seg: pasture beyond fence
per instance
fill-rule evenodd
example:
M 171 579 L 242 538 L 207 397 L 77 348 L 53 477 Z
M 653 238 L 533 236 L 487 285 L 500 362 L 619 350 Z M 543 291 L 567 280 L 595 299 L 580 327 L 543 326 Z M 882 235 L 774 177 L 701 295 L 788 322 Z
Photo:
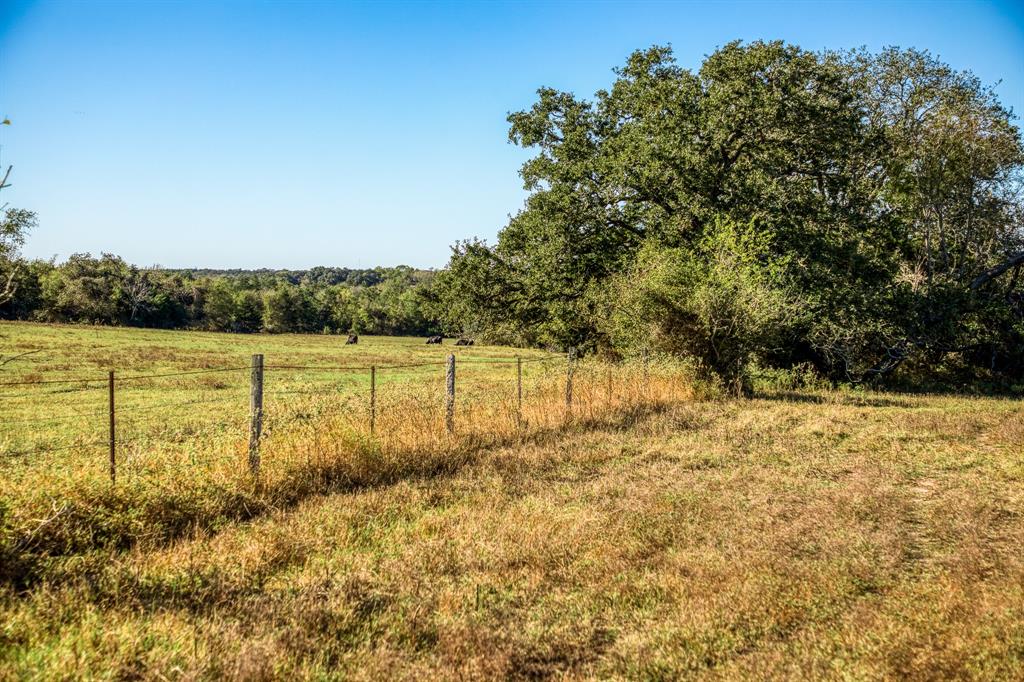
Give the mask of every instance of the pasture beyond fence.
M 489 378 L 469 385 L 478 403 L 500 403 L 504 408 L 490 417 L 510 421 L 515 431 L 523 432 L 528 424 L 524 412 L 524 401 L 529 394 L 540 398 L 534 421 L 553 418 L 558 411 L 562 423 L 574 420 L 574 409 L 589 406 L 593 409 L 598 393 L 604 406 L 642 403 L 647 399 L 651 365 L 647 354 L 627 369 L 607 363 L 592 365 L 586 391 L 581 395 L 579 383 L 580 362 L 574 352 L 536 357 L 459 358 L 450 353 L 444 361 L 357 365 L 309 365 L 266 362 L 264 354 L 253 354 L 248 366 L 201 368 L 170 372 L 124 373 L 109 369 L 105 377 L 32 377 L 0 383 L 0 401 L 31 400 L 38 412 L 40 400 L 51 401 L 43 412 L 19 419 L 6 419 L 8 428 L 22 426 L 47 434 L 43 441 L 24 447 L 0 448 L 0 457 L 24 459 L 71 450 L 97 453 L 95 458 L 78 459 L 79 464 L 98 461 L 98 449 L 105 449 L 110 484 L 117 484 L 126 447 L 134 442 L 121 432 L 126 416 L 133 425 L 137 413 L 184 407 L 206 413 L 214 403 L 235 402 L 238 409 L 225 405 L 224 415 L 246 416 L 244 449 L 249 473 L 256 479 L 260 477 L 267 412 L 280 401 L 291 405 L 303 397 L 333 400 L 344 414 L 352 431 L 362 431 L 372 442 L 388 435 L 381 430 L 381 375 L 404 378 L 404 384 L 424 388 L 418 395 L 394 404 L 390 429 L 411 419 L 415 410 L 428 415 L 435 410 L 443 437 L 454 438 L 460 426 L 460 407 L 471 402 L 462 399 L 462 373 L 486 365 Z M 164 380 L 201 379 L 214 388 L 226 387 L 212 377 L 241 375 L 248 373 L 248 406 L 242 396 L 201 397 L 184 401 L 143 403 L 121 400 L 126 388 L 143 384 L 155 385 Z M 326 385 L 300 385 L 297 389 L 266 392 L 268 376 L 298 376 L 305 371 L 321 376 L 343 375 L 347 380 Z M 72 442 L 59 442 L 69 434 L 71 420 L 91 422 L 92 416 L 105 416 L 105 434 L 71 438 Z M 73 415 L 55 415 L 52 408 L 79 394 L 91 397 L 73 403 Z M 320 403 L 313 409 L 297 412 L 294 419 L 307 422 L 326 415 Z M 524 366 L 542 368 L 541 380 L 525 386 Z M 443 384 L 435 389 L 430 373 L 425 380 L 414 372 L 434 369 L 443 372 Z M 157 413 L 156 425 L 165 429 L 173 425 L 170 412 Z M 7 432 L 2 442 L 9 444 L 13 433 Z M 388 389 L 395 390 L 403 384 L 394 382 Z M 198 435 L 200 431 L 185 429 L 186 433 Z

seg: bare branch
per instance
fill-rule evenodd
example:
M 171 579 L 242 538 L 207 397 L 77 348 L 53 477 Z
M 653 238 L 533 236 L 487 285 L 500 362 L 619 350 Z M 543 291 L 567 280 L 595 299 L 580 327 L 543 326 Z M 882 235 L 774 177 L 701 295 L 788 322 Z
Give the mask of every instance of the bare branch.
M 37 353 L 42 352 L 43 349 L 37 349 L 35 350 L 29 351 L 14 355 L 4 360 L 0 361 L 0 368 L 9 363 L 13 361 L 24 357 L 30 355 Z
M 21 264 L 17 261 L 13 261 L 10 273 L 8 276 L 4 285 L 0 290 L 0 304 L 5 303 L 11 299 L 16 291 L 17 287 L 14 280 L 21 266 Z
M 999 265 L 978 276 L 971 282 L 970 287 L 972 291 L 976 290 L 990 281 L 1006 272 L 1012 268 L 1019 266 L 1024 263 L 1024 252 L 1020 252 L 1011 257 Z

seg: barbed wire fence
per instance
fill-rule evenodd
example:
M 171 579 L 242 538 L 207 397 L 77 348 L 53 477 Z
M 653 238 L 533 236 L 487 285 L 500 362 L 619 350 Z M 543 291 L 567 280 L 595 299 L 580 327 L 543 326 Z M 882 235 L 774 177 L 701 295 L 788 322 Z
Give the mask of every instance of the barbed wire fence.
M 147 434 L 124 434 L 123 426 L 158 425 L 166 429 L 172 427 L 165 414 L 157 414 L 146 420 L 147 413 L 186 408 L 208 408 L 230 402 L 243 402 L 244 396 L 198 396 L 187 400 L 144 402 L 125 400 L 124 388 L 164 380 L 248 373 L 248 411 L 246 415 L 247 465 L 251 476 L 259 478 L 261 465 L 261 445 L 265 437 L 266 399 L 289 401 L 306 396 L 348 396 L 338 402 L 338 409 L 354 412 L 350 399 L 359 395 L 358 376 L 366 382 L 361 389 L 367 399 L 364 425 L 371 438 L 378 435 L 381 406 L 378 385 L 382 373 L 398 370 L 405 372 L 427 369 L 444 369 L 442 413 L 445 433 L 454 436 L 458 423 L 461 368 L 477 365 L 510 367 L 514 384 L 509 407 L 516 429 L 522 429 L 524 422 L 524 365 L 564 363 L 564 414 L 567 421 L 573 418 L 575 402 L 579 401 L 577 381 L 578 359 L 574 349 L 566 353 L 536 357 L 458 358 L 452 353 L 443 361 L 358 365 L 315 365 L 266 363 L 263 354 L 253 354 L 249 365 L 195 369 L 181 371 L 119 374 L 113 369 L 102 375 L 26 379 L 0 382 L 0 411 L 6 401 L 50 399 L 63 400 L 85 396 L 88 402 L 73 401 L 62 405 L 71 412 L 63 415 L 42 414 L 3 420 L 4 426 L 59 427 L 81 419 L 103 421 L 103 431 L 65 443 L 0 450 L 0 458 L 23 459 L 68 451 L 106 448 L 110 483 L 116 485 L 125 447 L 152 439 Z M 301 387 L 265 392 L 265 378 L 268 372 L 300 376 L 305 372 L 340 374 L 349 378 L 347 382 L 339 380 L 327 387 Z M 649 354 L 643 353 L 641 392 L 646 392 L 649 375 Z M 607 400 L 612 401 L 612 373 L 608 369 Z M 486 396 L 489 387 L 478 390 L 479 396 Z M 106 402 L 105 409 L 95 408 L 98 401 Z

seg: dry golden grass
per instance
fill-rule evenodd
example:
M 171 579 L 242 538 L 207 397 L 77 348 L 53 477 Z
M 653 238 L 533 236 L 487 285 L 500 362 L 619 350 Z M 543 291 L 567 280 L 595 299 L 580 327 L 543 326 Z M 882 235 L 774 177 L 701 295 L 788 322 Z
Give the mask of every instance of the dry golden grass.
M 117 528 L 127 525 L 109 500 L 122 500 L 138 527 L 124 544 L 79 540 L 53 561 L 34 564 L 31 585 L 0 587 L 0 679 L 491 679 L 495 678 L 728 679 L 1018 679 L 1024 677 L 1024 413 L 1020 402 L 1000 399 L 837 393 L 778 393 L 744 401 L 709 400 L 676 374 L 656 375 L 644 397 L 625 390 L 632 369 L 614 367 L 610 403 L 605 365 L 592 365 L 579 376 L 575 418 L 565 423 L 561 377 L 535 375 L 527 433 L 517 432 L 506 403 L 466 401 L 455 438 L 446 437 L 435 413 L 424 407 L 415 382 L 395 394 L 378 442 L 344 434 L 353 427 L 310 396 L 292 406 L 310 418 L 285 420 L 268 436 L 264 489 L 246 489 L 236 467 L 197 493 L 198 475 L 178 482 L 160 474 L 158 488 L 96 487 L 76 533 L 96 525 L 104 508 Z M 232 517 L 236 505 L 262 505 Z
M 10 393 L 0 396 L 10 418 L 0 426 L 0 490 L 6 503 L 0 514 L 0 579 L 21 587 L 62 576 L 66 565 L 104 559 L 101 552 L 162 544 L 196 528 L 209 530 L 291 506 L 310 495 L 396 481 L 402 477 L 436 475 L 456 467 L 481 448 L 533 438 L 585 423 L 611 423 L 691 394 L 693 382 L 675 366 L 655 363 L 647 367 L 576 362 L 572 407 L 565 407 L 565 359 L 533 351 L 524 353 L 522 410 L 517 406 L 515 348 L 479 347 L 459 350 L 455 433 L 446 431 L 444 415 L 444 357 L 451 349 L 424 347 L 421 340 L 368 338 L 356 349 L 329 337 L 245 337 L 248 347 L 268 350 L 260 474 L 255 480 L 247 469 L 248 423 L 246 356 L 225 350 L 214 374 L 190 374 L 208 364 L 203 344 L 236 340 L 233 336 L 104 329 L 102 342 L 96 330 L 35 325 L 4 325 L 9 347 L 20 350 L 35 344 L 40 352 L 27 367 L 2 375 Z M 119 368 L 117 485 L 109 481 L 105 432 L 106 413 L 102 363 Z M 73 377 L 100 378 L 84 384 L 65 384 L 64 357 L 88 355 L 91 342 L 98 351 Z M 370 363 L 379 365 L 375 433 L 370 434 L 368 372 Z M 155 364 L 125 366 L 125 356 Z
M 1019 679 L 1024 672 L 1024 545 L 1020 406 L 1012 401 L 949 398 L 825 396 L 795 396 L 739 402 L 692 402 L 638 417 L 627 425 L 581 428 L 519 444 L 482 449 L 441 473 L 312 498 L 254 521 L 191 534 L 169 546 L 105 554 L 103 559 L 4 602 L 4 665 L 9 675 L 267 679 L 279 678 L 440 679 L 537 677 L 667 679 L 699 675 L 724 678 Z

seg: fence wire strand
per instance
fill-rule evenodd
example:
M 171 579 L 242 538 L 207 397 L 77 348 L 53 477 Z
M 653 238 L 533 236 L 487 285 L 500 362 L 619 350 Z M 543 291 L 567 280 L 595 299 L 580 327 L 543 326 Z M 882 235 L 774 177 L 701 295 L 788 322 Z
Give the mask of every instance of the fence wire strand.
M 387 370 L 426 369 L 443 370 L 447 364 L 446 358 L 432 361 L 371 365 L 329 365 L 273 364 L 264 365 L 263 370 L 305 372 L 377 372 L 378 411 L 413 400 L 402 408 L 418 418 L 441 424 L 434 398 L 438 389 L 443 390 L 440 372 L 436 382 L 429 380 L 403 380 L 402 375 L 387 377 Z M 290 410 L 287 402 L 283 403 L 285 410 L 269 416 L 274 422 L 288 423 L 344 413 L 357 416 L 368 410 L 362 395 L 367 389 L 348 380 L 340 381 L 334 383 L 286 385 L 280 390 L 266 391 L 266 398 L 293 396 L 314 396 L 328 399 L 321 401 L 303 401 Z M 169 427 L 168 417 L 186 415 L 179 410 L 193 406 L 235 402 L 248 408 L 249 396 L 222 395 L 201 397 L 193 400 L 176 400 L 154 403 L 116 403 L 116 413 L 131 434 L 128 438 L 115 438 L 118 447 L 159 438 L 158 434 L 139 431 L 138 427 L 161 423 Z M 479 409 L 510 412 L 511 391 L 515 391 L 515 379 L 502 378 L 481 384 L 478 377 L 460 387 L 458 395 L 459 411 Z M 67 388 L 0 394 L 0 398 L 34 398 L 51 395 L 66 395 L 107 388 L 108 377 L 82 378 L 65 378 L 0 382 L 0 387 L 67 385 Z M 545 367 L 542 376 L 550 377 L 550 363 L 567 361 L 564 354 L 550 354 L 538 357 L 455 357 L 458 365 L 517 366 L 533 364 Z M 127 382 L 234 372 L 251 371 L 251 366 L 224 367 L 114 376 L 115 387 Z M 96 447 L 109 443 L 109 436 L 52 447 L 36 447 L 0 452 L 5 458 L 19 458 Z M 52 424 L 106 417 L 109 410 L 90 410 L 67 415 L 42 415 L 13 420 L 4 420 L 2 424 Z M 137 413 L 146 413 L 166 408 L 168 415 L 141 419 L 133 417 Z M 210 428 L 235 428 L 221 413 Z M 490 408 L 479 403 L 496 392 L 498 403 Z M 532 394 L 535 389 L 524 381 L 524 394 Z M 315 414 L 303 413 L 312 407 Z M 380 382 L 382 372 L 386 378 Z
M 54 453 L 76 448 L 88 448 L 106 444 L 108 441 L 104 439 L 98 439 L 92 441 L 61 446 L 42 448 L 36 448 L 25 450 L 5 451 L 1 453 L 4 457 L 15 458 L 28 456 Z

